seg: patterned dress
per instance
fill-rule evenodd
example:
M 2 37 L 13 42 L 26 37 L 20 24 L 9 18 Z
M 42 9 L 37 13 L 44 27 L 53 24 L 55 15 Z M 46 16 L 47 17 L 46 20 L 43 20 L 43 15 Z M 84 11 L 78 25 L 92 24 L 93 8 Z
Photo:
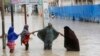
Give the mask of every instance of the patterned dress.
M 9 48 L 10 49 L 14 49 L 15 47 L 15 41 L 18 37 L 18 35 L 14 32 L 14 28 L 12 27 L 10 27 L 8 31 L 7 40 L 8 40 L 7 45 Z

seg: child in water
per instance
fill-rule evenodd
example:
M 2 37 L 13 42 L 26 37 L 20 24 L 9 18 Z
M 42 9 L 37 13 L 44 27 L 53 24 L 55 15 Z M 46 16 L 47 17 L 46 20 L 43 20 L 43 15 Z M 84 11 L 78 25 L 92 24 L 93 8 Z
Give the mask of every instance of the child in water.
M 26 52 L 29 48 L 29 41 L 31 32 L 30 34 L 28 28 L 30 27 L 27 25 L 25 25 L 23 30 L 21 34 L 21 45 L 24 44 L 25 46 L 25 48 Z
M 14 32 L 14 28 L 15 27 L 11 26 L 8 31 L 7 38 L 8 42 L 7 40 L 7 46 L 9 47 L 10 51 L 10 53 L 13 53 L 15 48 L 15 41 L 18 37 L 19 35 Z

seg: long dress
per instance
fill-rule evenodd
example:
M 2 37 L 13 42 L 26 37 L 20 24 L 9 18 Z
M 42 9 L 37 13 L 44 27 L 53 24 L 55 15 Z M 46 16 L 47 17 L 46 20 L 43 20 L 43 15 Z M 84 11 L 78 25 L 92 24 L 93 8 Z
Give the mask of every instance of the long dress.
M 67 25 L 64 30 L 64 47 L 69 51 L 80 51 L 79 42 L 79 41 L 73 30 L 71 30 Z

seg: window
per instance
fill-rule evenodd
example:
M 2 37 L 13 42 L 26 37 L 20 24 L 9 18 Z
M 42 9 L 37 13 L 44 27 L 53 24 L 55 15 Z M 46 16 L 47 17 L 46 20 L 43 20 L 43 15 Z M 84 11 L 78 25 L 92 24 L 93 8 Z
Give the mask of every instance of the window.
M 93 0 L 75 0 L 75 3 L 78 4 L 93 4 Z

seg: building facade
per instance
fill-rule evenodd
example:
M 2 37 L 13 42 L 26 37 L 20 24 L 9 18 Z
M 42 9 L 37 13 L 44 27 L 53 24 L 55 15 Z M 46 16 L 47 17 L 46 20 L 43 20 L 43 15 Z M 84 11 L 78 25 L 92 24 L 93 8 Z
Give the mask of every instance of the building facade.
M 51 6 L 57 6 L 55 5 L 64 6 L 68 6 L 75 5 L 79 5 L 92 4 L 100 4 L 100 0 L 50 0 L 49 3 Z

